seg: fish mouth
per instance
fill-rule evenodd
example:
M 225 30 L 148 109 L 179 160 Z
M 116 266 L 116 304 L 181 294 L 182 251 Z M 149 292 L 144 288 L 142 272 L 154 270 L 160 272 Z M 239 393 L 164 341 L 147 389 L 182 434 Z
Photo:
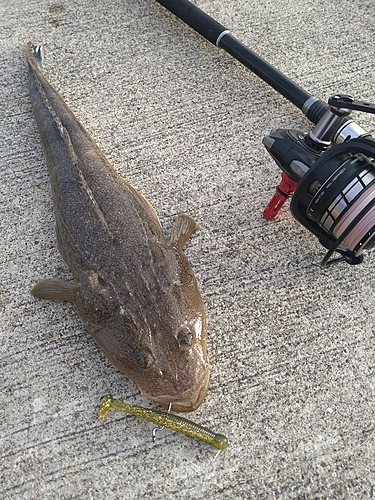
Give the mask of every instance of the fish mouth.
M 198 389 L 192 393 L 192 390 L 186 391 L 186 395 L 184 398 L 184 394 L 172 396 L 164 395 L 156 397 L 151 397 L 151 399 L 165 408 L 168 408 L 169 404 L 171 404 L 171 411 L 180 412 L 188 412 L 196 410 L 200 406 L 204 399 L 206 395 L 208 390 L 209 372 L 205 376 L 203 380 L 198 385 L 197 383 Z

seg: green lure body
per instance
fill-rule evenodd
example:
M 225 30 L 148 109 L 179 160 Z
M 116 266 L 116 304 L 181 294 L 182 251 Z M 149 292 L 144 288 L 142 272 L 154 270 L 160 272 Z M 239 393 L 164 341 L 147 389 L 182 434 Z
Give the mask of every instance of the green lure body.
M 214 432 L 206 428 L 187 419 L 168 412 L 142 407 L 135 405 L 124 403 L 114 399 L 110 394 L 102 402 L 99 412 L 99 418 L 102 419 L 110 408 L 125 412 L 139 417 L 149 421 L 159 426 L 163 426 L 210 444 L 221 450 L 228 448 L 228 441 L 226 436 Z

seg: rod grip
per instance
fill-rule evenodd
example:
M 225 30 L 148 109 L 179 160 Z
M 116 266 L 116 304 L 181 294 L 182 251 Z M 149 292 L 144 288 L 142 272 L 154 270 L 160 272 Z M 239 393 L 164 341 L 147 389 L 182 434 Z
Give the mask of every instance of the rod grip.
M 200 9 L 187 0 L 155 0 L 160 4 L 166 8 L 209 41 L 215 45 L 219 36 L 226 28 Z

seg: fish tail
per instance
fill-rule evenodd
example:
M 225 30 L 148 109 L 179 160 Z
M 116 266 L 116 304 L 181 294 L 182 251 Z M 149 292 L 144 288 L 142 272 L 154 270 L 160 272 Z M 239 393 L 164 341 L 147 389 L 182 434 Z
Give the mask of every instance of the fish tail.
M 28 50 L 29 60 L 33 60 L 39 65 L 37 66 L 42 66 L 45 52 L 43 44 L 36 44 L 30 41 L 28 43 Z

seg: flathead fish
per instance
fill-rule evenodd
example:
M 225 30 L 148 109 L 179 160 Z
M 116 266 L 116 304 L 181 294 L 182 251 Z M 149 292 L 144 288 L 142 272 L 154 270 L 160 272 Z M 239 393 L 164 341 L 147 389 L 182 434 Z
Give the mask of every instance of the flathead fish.
M 177 216 L 169 240 L 164 234 L 155 211 L 151 205 L 138 191 L 115 172 L 99 149 L 69 109 L 60 95 L 47 81 L 41 70 L 44 47 L 30 42 L 27 47 L 30 95 L 33 109 L 46 153 L 53 195 L 57 245 L 74 278 L 74 283 L 48 278 L 37 283 L 31 292 L 35 297 L 53 300 L 63 300 L 75 303 L 79 315 L 85 326 L 110 361 L 136 383 L 143 395 L 164 406 L 172 403 L 173 411 L 193 411 L 199 406 L 206 395 L 209 377 L 209 364 L 206 352 L 206 325 L 205 310 L 194 274 L 182 250 L 187 241 L 198 226 L 193 219 L 184 214 Z

